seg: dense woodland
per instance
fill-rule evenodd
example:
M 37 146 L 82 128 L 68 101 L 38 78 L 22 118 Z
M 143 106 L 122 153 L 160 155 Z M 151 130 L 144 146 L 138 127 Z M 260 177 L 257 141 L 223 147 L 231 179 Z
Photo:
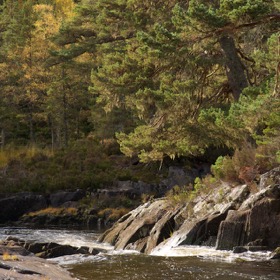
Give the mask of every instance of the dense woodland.
M 31 190 L 36 191 L 82 187 L 95 188 L 115 180 L 156 180 L 154 173 L 164 169 L 167 163 L 192 164 L 197 161 L 210 161 L 215 176 L 233 180 L 253 181 L 258 175 L 280 164 L 280 2 L 276 0 L 188 0 L 149 1 L 129 0 L 0 0 L 0 73 L 1 191 Z

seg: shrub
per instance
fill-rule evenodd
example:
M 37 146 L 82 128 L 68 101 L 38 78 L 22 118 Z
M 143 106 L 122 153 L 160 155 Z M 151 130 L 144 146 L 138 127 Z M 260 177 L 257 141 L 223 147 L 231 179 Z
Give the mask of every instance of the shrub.
M 220 156 L 216 161 L 214 165 L 211 166 L 211 170 L 214 176 L 218 179 L 223 179 L 231 181 L 235 181 L 238 180 L 238 175 L 235 168 L 233 161 L 229 156 L 223 156 L 225 157 Z
M 223 179 L 232 182 L 246 182 L 244 183 L 250 182 L 255 179 L 258 173 L 258 169 L 256 165 L 256 149 L 251 146 L 252 145 L 246 144 L 248 145 L 244 145 L 242 149 L 237 149 L 232 157 L 226 156 L 222 157 L 222 156 L 218 157 L 214 165 L 211 166 L 211 170 L 214 175 L 217 179 Z

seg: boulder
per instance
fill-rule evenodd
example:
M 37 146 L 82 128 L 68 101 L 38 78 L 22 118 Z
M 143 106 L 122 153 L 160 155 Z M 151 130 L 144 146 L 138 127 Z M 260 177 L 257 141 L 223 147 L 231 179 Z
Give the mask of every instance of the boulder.
M 81 254 L 94 255 L 99 253 L 100 251 L 96 249 L 91 249 L 88 247 L 82 246 L 84 247 L 76 247 L 69 245 L 63 245 L 52 242 L 50 243 L 28 242 L 26 242 L 24 246 L 28 251 L 33 253 L 37 256 L 41 258 L 53 258 L 62 256 L 66 255 Z

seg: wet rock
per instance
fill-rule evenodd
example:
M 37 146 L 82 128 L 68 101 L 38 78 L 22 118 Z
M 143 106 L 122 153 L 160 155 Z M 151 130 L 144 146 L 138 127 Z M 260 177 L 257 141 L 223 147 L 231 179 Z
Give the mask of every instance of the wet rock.
M 248 251 L 252 252 L 267 251 L 268 249 L 268 247 L 266 246 L 237 246 L 233 248 L 233 253 L 241 253 L 248 252 Z
M 56 265 L 49 262 L 49 261 L 38 258 L 34 256 L 18 256 L 17 260 L 6 261 L 0 262 L 0 279 L 19 280 L 40 280 L 44 279 L 53 280 L 69 280 L 73 279 L 69 272 Z
M 69 280 L 73 279 L 68 272 L 59 267 L 44 260 L 36 257 L 29 251 L 22 247 L 28 244 L 25 241 L 14 237 L 10 237 L 0 243 L 0 256 L 3 255 L 2 257 L 3 261 L 0 261 L 0 279 L 27 280 L 36 279 L 63 280 Z M 44 246 L 40 245 L 40 249 Z M 33 250 L 35 247 L 33 245 Z
M 246 236 L 245 231 L 245 229 L 249 214 L 249 211 L 245 211 L 241 212 L 234 210 L 232 210 L 228 212 L 228 214 L 226 220 L 221 223 L 218 234 L 217 239 L 217 244 L 216 248 L 220 250 L 231 250 L 236 246 L 240 246 L 244 245 Z
M 280 199 L 276 199 L 264 198 L 264 199 L 255 204 L 255 206 L 251 209 L 247 229 L 247 242 L 251 242 L 258 239 L 262 239 L 270 249 L 273 249 L 280 246 L 280 228 L 275 225 L 280 225 Z
M 80 248 L 68 245 L 63 245 L 51 242 L 52 243 L 30 243 L 26 242 L 25 247 L 28 251 L 34 253 L 37 257 L 44 258 L 53 258 L 62 256 L 66 255 L 81 254 L 89 254 L 94 255 L 99 253 L 100 251 L 96 249 L 91 250 L 89 247 L 80 247 Z
M 265 245 L 272 249 L 280 245 L 280 229 L 274 225 L 280 224 L 280 200 L 265 197 L 260 200 L 256 200 L 251 209 L 244 211 L 230 211 L 227 218 L 221 225 L 218 236 L 217 249 L 231 250 L 234 246 L 253 245 Z
M 261 239 L 256 239 L 256 240 L 248 242 L 247 245 L 248 246 L 265 246 L 265 240 Z
M 174 210 L 165 199 L 158 199 L 153 202 L 149 202 L 135 209 L 123 217 L 110 229 L 103 234 L 99 240 L 102 242 L 107 242 L 115 246 L 116 249 L 123 249 L 132 248 L 141 252 L 148 253 L 158 244 L 166 238 L 170 237 L 174 230 L 174 224 L 175 226 L 174 217 L 178 210 Z
M 267 174 L 262 177 L 267 179 L 263 184 L 264 188 L 255 194 L 251 194 L 247 185 L 243 185 L 234 187 L 228 184 L 222 182 L 219 188 L 204 194 L 200 195 L 185 205 L 171 207 L 167 199 L 162 199 L 153 201 L 140 206 L 121 218 L 118 222 L 101 237 L 100 241 L 104 241 L 114 245 L 116 249 L 124 249 L 128 248 L 147 253 L 153 252 L 160 255 L 160 251 L 179 245 L 193 245 L 210 244 L 214 245 L 216 240 L 216 248 L 222 250 L 231 250 L 235 247 L 236 251 L 269 249 L 273 249 L 280 246 L 280 228 L 275 225 L 280 224 L 280 205 L 279 170 L 275 169 L 272 173 Z
M 277 247 L 271 254 L 271 259 L 280 259 L 280 247 Z
M 167 211 L 158 222 L 154 225 L 152 229 L 148 235 L 147 243 L 145 251 L 145 253 L 150 253 L 154 247 L 155 247 L 163 241 L 173 235 L 175 224 L 174 217 L 176 216 L 177 212 L 171 211 Z
M 246 247 L 242 246 L 237 246 L 233 247 L 233 253 L 243 253 L 248 251 L 248 249 Z

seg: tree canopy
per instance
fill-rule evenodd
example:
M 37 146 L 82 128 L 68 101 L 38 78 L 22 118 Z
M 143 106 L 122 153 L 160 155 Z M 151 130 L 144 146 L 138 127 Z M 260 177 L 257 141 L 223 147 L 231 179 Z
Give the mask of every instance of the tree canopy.
M 168 1 L 102 0 L 82 0 L 75 4 L 69 0 L 30 1 L 4 0 L 0 15 L 1 29 L 0 69 L 1 101 L 1 127 L 11 142 L 20 135 L 29 141 L 44 141 L 60 148 L 73 140 L 91 135 L 100 139 L 116 137 L 122 152 L 128 156 L 138 156 L 142 162 L 161 161 L 167 156 L 173 159 L 180 156 L 193 157 L 203 155 L 207 149 L 220 148 L 236 149 L 245 142 L 264 143 L 279 143 L 279 65 L 280 14 L 278 1 L 244 0 L 185 1 L 175 0 Z

